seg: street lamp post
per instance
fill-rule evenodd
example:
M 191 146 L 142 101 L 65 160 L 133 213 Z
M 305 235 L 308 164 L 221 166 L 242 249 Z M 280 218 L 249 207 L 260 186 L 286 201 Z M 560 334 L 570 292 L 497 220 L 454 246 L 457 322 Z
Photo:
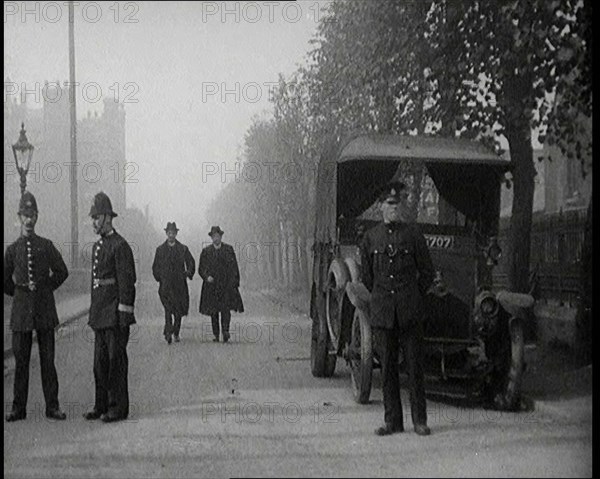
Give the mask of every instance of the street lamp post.
M 22 123 L 19 139 L 12 147 L 17 170 L 20 176 L 20 181 L 21 195 L 23 194 L 26 188 L 26 178 L 30 165 L 34 149 L 34 146 L 29 143 L 26 135 L 26 131 L 24 128 L 24 123 Z

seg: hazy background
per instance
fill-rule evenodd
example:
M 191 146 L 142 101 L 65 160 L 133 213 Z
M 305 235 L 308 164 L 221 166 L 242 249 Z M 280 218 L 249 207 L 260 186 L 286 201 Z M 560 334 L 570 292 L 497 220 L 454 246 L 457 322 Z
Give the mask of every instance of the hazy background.
M 224 162 L 231 171 L 240 159 L 244 135 L 253 115 L 263 115 L 270 110 L 267 83 L 277 81 L 278 73 L 289 74 L 303 61 L 326 2 L 313 0 L 294 4 L 288 2 L 197 2 L 81 2 L 75 9 L 76 82 L 90 86 L 85 97 L 80 86 L 77 98 L 77 118 L 102 109 L 102 100 L 95 101 L 98 83 L 103 97 L 125 101 L 126 125 L 126 160 L 140 165 L 135 177 L 139 182 L 126 184 L 127 205 L 143 209 L 148 204 L 152 223 L 162 229 L 167 221 L 177 221 L 183 239 L 205 221 L 203 213 L 210 199 L 234 175 L 213 174 L 202 179 L 202 163 L 217 162 L 220 173 Z M 61 2 L 4 2 L 4 78 L 33 89 L 47 81 L 64 83 L 69 77 L 68 50 L 68 7 Z M 29 93 L 26 100 L 30 108 L 40 108 L 42 100 Z M 230 93 L 222 97 L 224 88 Z

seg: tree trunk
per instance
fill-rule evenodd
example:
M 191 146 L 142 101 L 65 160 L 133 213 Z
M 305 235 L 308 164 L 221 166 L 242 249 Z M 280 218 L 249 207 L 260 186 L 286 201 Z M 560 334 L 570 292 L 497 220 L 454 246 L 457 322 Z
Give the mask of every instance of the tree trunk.
M 291 227 L 286 228 L 286 259 L 288 271 L 288 289 L 293 289 L 296 285 L 296 278 L 298 265 L 297 250 L 297 246 L 294 242 L 294 239 Z
M 529 289 L 529 270 L 531 233 L 534 187 L 535 167 L 533 161 L 533 152 L 531 142 L 531 132 L 529 126 L 520 128 L 516 128 L 507 133 L 511 158 L 514 167 L 513 172 L 513 197 L 512 214 L 508 236 L 508 287 L 512 292 L 526 293 Z
M 576 350 L 580 364 L 589 364 L 592 360 L 592 271 L 592 250 L 593 246 L 592 237 L 592 196 L 591 194 L 587 211 L 584 238 L 582 249 L 581 264 L 580 287 L 580 294 L 577 311 L 576 320 Z
M 276 250 L 278 257 L 277 264 L 278 268 L 277 281 L 276 288 L 282 285 L 285 285 L 286 277 L 286 273 L 284 256 L 285 240 L 282 222 L 280 220 L 279 225 L 279 233 L 278 237 L 279 239 L 278 244 Z
M 306 267 L 304 255 L 304 249 L 303 242 L 302 238 L 300 234 L 295 233 L 296 240 L 295 245 L 295 252 L 297 260 L 296 269 L 296 281 L 295 286 L 304 289 L 305 279 L 305 271 Z

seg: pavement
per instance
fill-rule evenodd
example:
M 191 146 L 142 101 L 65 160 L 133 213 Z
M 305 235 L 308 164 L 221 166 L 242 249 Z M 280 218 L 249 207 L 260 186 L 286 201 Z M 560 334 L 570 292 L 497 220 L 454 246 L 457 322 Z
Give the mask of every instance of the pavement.
M 532 411 L 536 411 L 575 420 L 587 420 L 592 421 L 592 390 L 593 370 L 591 364 L 584 366 L 578 365 L 571 348 L 565 346 L 571 344 L 571 335 L 563 341 L 548 341 L 546 336 L 542 335 L 536 343 L 528 344 L 525 353 L 526 369 L 524 373 L 522 385 L 523 397 L 523 408 Z M 300 291 L 284 291 L 272 289 L 260 292 L 276 305 L 286 305 L 293 310 L 300 313 L 308 314 L 309 306 L 308 293 Z M 564 324 L 573 322 L 571 316 L 560 318 L 555 314 L 562 311 L 557 309 L 554 314 L 554 324 Z
M 527 368 L 524 374 L 523 383 L 524 408 L 579 420 L 592 419 L 592 389 L 593 371 L 592 364 L 579 368 L 568 349 L 550 345 L 544 342 L 537 344 L 529 344 L 526 348 L 526 360 Z M 59 329 L 88 314 L 90 302 L 89 293 L 67 293 L 57 299 L 57 308 L 60 324 Z M 308 300 L 305 293 L 298 291 L 285 293 L 275 290 L 265 290 L 260 293 L 279 307 L 290 307 L 295 313 L 306 314 L 308 310 Z M 5 300 L 4 311 L 5 318 L 4 357 L 6 361 L 13 356 L 8 325 L 10 310 L 10 301 Z M 8 366 L 5 361 L 5 374 Z
M 537 345 L 527 345 L 526 350 L 526 360 L 527 368 L 523 377 L 522 389 L 524 398 L 530 402 L 533 410 L 569 419 L 592 422 L 593 399 L 592 395 L 593 375 L 593 369 L 592 364 L 582 366 L 578 364 L 571 350 L 541 342 Z
M 4 425 L 4 477 L 125 477 L 357 477 L 499 477 L 588 477 L 592 470 L 592 425 L 585 415 L 581 418 L 537 411 L 502 412 L 430 398 L 426 402 L 432 435 L 425 439 L 413 433 L 407 390 L 402 391 L 407 433 L 380 439 L 372 432 L 383 420 L 380 374 L 375 374 L 370 404 L 358 405 L 352 398 L 349 367 L 340 360 L 333 378 L 314 378 L 310 373 L 310 319 L 281 301 L 274 302 L 257 292 L 241 291 L 246 312 L 232 317 L 232 340 L 227 344 L 212 342 L 210 319 L 197 313 L 200 281 L 190 282 L 190 314 L 182 323 L 182 342 L 168 345 L 162 336 L 164 320 L 155 284 L 140 284 L 136 301 L 137 323 L 132 329 L 128 348 L 129 366 L 130 417 L 124 422 L 112 424 L 84 420 L 80 415 L 94 404 L 93 339 L 84 316 L 63 327 L 57 335 L 56 362 L 60 385 L 59 398 L 68 420 L 55 422 L 44 417 L 44 398 L 39 377 L 39 361 L 32 360 L 27 420 Z M 4 376 L 5 410 L 11 407 L 13 373 Z M 540 379 L 532 391 L 555 403 L 547 389 L 552 385 Z M 552 360 L 530 347 L 528 351 L 541 365 L 544 359 L 550 366 Z M 537 379 L 541 374 L 531 366 L 527 371 Z M 563 362 L 558 356 L 554 364 Z

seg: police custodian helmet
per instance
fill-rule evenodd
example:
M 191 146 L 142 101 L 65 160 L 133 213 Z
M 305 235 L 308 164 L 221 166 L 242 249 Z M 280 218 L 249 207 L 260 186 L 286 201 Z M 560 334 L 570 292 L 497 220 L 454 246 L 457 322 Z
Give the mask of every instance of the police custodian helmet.
M 37 203 L 35 198 L 33 194 L 26 190 L 22 195 L 19 203 L 19 207 L 18 214 L 31 215 L 38 213 Z
M 113 217 L 119 216 L 113 211 L 111 202 L 108 196 L 103 192 L 98 192 L 94 197 L 93 203 L 90 210 L 89 216 L 94 216 L 107 214 Z

